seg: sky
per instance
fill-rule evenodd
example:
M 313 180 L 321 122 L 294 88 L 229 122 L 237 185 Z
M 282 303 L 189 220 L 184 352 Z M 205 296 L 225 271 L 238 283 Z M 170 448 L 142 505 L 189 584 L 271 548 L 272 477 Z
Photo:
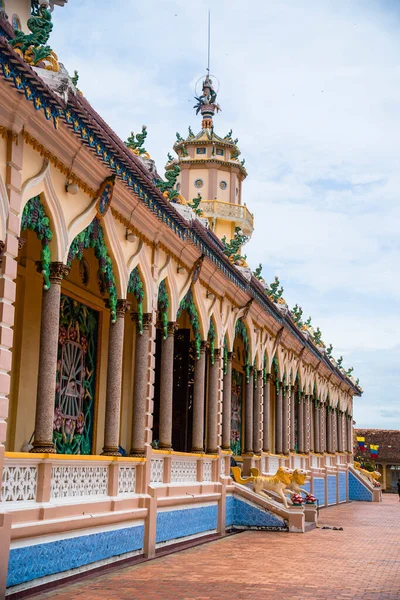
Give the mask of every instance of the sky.
M 243 199 L 255 216 L 255 233 L 245 249 L 250 267 L 263 263 L 263 277 L 270 283 L 277 274 L 284 288 L 284 297 L 290 306 L 301 304 L 305 317 L 311 316 L 313 326 L 321 328 L 325 345 L 333 344 L 335 358 L 343 354 L 345 368 L 352 366 L 365 392 L 354 404 L 355 426 L 400 429 L 400 67 L 400 2 L 391 0 L 256 0 L 246 3 L 236 0 L 145 0 L 69 0 L 66 6 L 53 12 L 54 27 L 50 43 L 71 75 L 76 68 L 80 77 L 78 86 L 90 102 L 122 139 L 148 125 L 147 148 L 161 172 L 178 133 L 185 135 L 189 124 L 196 133 L 202 125 L 193 108 L 195 82 L 204 74 L 207 64 L 207 11 L 211 9 L 211 71 L 220 81 L 218 101 L 223 111 L 214 119 L 215 131 L 223 136 L 232 128 L 246 163 L 248 177 L 243 186 Z

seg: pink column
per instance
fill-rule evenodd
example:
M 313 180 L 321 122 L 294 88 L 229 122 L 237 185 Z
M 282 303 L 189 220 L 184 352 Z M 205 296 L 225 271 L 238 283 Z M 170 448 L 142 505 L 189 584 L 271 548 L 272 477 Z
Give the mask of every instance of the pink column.
M 208 343 L 202 340 L 200 350 L 200 356 L 195 365 L 195 369 L 193 391 L 193 416 L 192 439 L 192 452 L 204 452 L 204 424 L 205 402 L 205 381 L 206 359 L 206 354 Z
M 207 453 L 214 454 L 218 452 L 218 392 L 220 372 L 221 365 L 220 350 L 216 349 L 214 352 L 214 364 L 210 364 L 209 388 L 208 393 L 207 429 Z
M 106 408 L 105 421 L 104 444 L 102 455 L 115 456 L 119 456 L 119 439 L 121 398 L 122 382 L 122 366 L 123 348 L 124 326 L 125 314 L 129 307 L 129 303 L 124 299 L 120 299 L 117 304 L 117 313 L 115 323 L 110 323 L 108 354 L 107 383 L 106 394 Z
M 270 429 L 270 374 L 267 372 L 266 377 L 264 384 L 263 401 L 263 452 L 271 452 Z
M 172 425 L 173 403 L 173 374 L 174 352 L 174 339 L 176 328 L 176 322 L 169 322 L 168 327 L 167 338 L 162 340 L 161 359 L 160 399 L 160 411 L 159 434 L 160 440 L 159 445 L 159 449 L 172 450 Z
M 261 414 L 262 394 L 263 372 L 261 369 L 257 373 L 256 383 L 254 391 L 253 406 L 253 450 L 256 455 L 261 455 Z
M 299 402 L 298 419 L 298 451 L 303 454 L 305 450 L 305 422 L 304 399 L 304 395 L 305 394 L 301 393 Z
M 230 450 L 231 426 L 231 405 L 232 383 L 232 353 L 228 353 L 228 358 L 226 372 L 223 378 L 223 397 L 222 420 L 222 450 Z
M 292 386 L 291 390 L 290 401 L 290 425 L 289 423 L 290 429 L 290 451 L 293 452 L 295 451 L 295 409 L 297 400 L 294 387 Z
M 250 367 L 250 373 L 249 380 L 246 384 L 245 389 L 245 453 L 249 454 L 253 454 L 253 404 L 254 384 L 253 367 Z
M 279 381 L 277 392 L 276 400 L 275 423 L 275 451 L 277 454 L 281 454 L 283 449 L 283 442 L 282 437 L 283 429 L 282 431 L 283 403 L 283 384 Z
M 147 393 L 148 379 L 149 337 L 151 329 L 152 317 L 152 313 L 145 313 L 143 316 L 143 331 L 140 335 L 138 324 L 136 327 L 136 340 L 134 381 L 133 404 L 132 437 L 130 456 L 144 456 L 145 450 L 145 420 Z M 137 315 L 132 315 L 133 319 L 137 322 Z

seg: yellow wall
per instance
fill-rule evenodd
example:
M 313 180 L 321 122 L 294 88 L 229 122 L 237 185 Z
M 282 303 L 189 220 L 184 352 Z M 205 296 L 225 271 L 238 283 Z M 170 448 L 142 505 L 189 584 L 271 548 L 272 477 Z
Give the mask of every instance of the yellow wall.
M 217 175 L 217 199 L 221 201 L 228 202 L 230 201 L 230 188 L 231 186 L 230 179 L 231 181 L 230 172 L 225 170 L 219 169 Z M 227 184 L 227 188 L 223 191 L 220 187 L 220 182 L 224 180 Z
M 220 238 L 222 238 L 225 234 L 228 241 L 233 238 L 234 235 L 235 225 L 233 222 L 229 221 L 222 221 L 221 219 L 217 219 L 216 225 L 214 231 L 216 235 Z
M 196 168 L 192 168 L 189 173 L 189 200 L 196 197 L 199 192 L 202 196 L 203 200 L 208 200 L 208 170 L 202 168 L 198 169 Z M 203 188 L 196 188 L 194 184 L 196 179 L 202 179 L 204 183 Z
M 27 25 L 27 21 L 30 16 L 30 9 L 31 5 L 30 0 L 5 0 L 5 10 L 11 23 L 13 14 L 17 14 L 20 19 L 23 32 L 24 31 L 28 31 Z

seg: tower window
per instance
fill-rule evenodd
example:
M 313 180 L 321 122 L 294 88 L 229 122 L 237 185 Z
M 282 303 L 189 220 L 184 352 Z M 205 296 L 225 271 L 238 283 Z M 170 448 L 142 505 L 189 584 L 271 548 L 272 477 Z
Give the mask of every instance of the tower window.
M 12 19 L 12 25 L 15 31 L 16 30 L 21 30 L 21 23 L 20 19 L 17 14 L 13 14 Z
M 219 185 L 220 189 L 222 190 L 226 190 L 227 188 L 227 182 L 225 181 L 221 181 Z
M 220 156 L 224 156 L 224 150 L 220 148 L 217 148 L 216 150 L 216 154 Z
M 177 183 L 176 186 L 176 190 L 179 192 L 181 188 L 181 187 L 180 183 Z
M 202 148 L 198 148 L 196 149 L 196 153 L 200 155 L 205 155 L 206 153 L 206 148 L 204 147 Z
M 201 179 L 196 179 L 194 183 L 195 187 L 198 188 L 202 188 L 204 184 L 203 180 Z

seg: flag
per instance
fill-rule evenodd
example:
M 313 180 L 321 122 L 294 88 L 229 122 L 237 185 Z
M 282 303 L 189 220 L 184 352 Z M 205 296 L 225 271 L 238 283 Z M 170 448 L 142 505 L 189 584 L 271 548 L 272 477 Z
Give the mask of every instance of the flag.
M 379 445 L 374 445 L 370 444 L 370 452 L 371 456 L 374 455 L 372 456 L 378 457 L 379 453 Z
M 364 451 L 365 449 L 365 437 L 357 437 L 357 442 L 360 449 Z

